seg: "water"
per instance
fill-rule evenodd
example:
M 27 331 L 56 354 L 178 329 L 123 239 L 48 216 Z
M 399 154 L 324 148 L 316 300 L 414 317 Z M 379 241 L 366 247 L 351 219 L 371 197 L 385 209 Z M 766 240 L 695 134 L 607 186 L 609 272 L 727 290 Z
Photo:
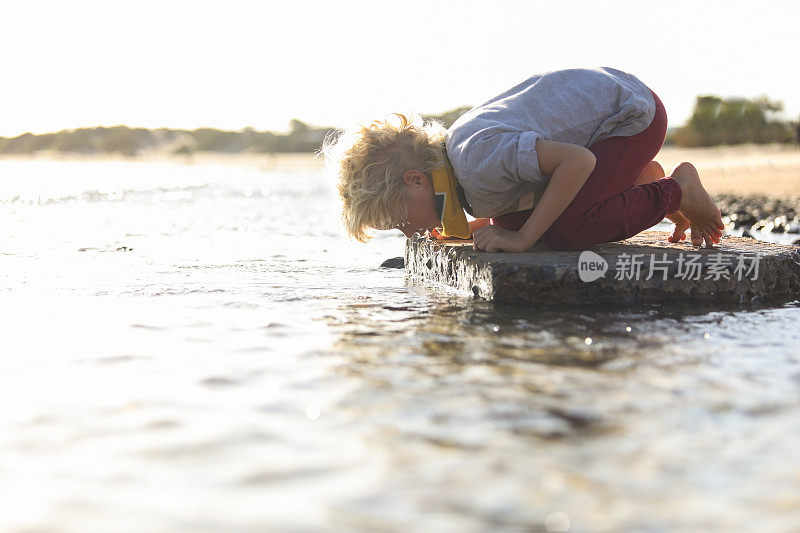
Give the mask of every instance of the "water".
M 366 246 L 348 242 L 337 227 L 334 192 L 317 167 L 190 165 L 150 162 L 0 161 L 0 347 L 0 531 L 133 532 L 243 532 L 276 530 L 491 531 L 500 529 L 544 531 L 796 531 L 800 520 L 800 307 L 797 302 L 726 308 L 675 305 L 542 311 L 511 308 L 406 286 L 402 271 L 376 268 L 384 259 L 402 254 L 403 238 L 385 233 Z

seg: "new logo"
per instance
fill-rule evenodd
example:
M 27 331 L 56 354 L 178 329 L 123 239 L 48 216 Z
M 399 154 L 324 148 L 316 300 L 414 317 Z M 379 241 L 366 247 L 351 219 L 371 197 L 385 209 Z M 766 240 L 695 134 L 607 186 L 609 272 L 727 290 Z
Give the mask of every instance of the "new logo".
M 591 282 L 603 277 L 608 268 L 608 263 L 603 257 L 591 251 L 583 251 L 580 255 L 578 261 L 578 271 L 580 279 L 584 282 Z

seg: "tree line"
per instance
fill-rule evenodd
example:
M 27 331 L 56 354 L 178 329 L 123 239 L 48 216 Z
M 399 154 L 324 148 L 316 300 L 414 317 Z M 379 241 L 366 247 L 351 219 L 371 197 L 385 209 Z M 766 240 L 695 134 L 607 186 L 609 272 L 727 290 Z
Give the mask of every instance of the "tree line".
M 697 97 L 692 114 L 687 123 L 670 134 L 667 141 L 684 147 L 702 147 L 722 145 L 781 143 L 794 142 L 796 125 L 775 119 L 776 112 L 782 111 L 784 105 L 779 101 L 772 101 L 766 97 L 752 99 L 742 98 L 724 98 L 709 95 Z
M 265 153 L 316 152 L 327 135 L 334 132 L 336 128 L 312 126 L 295 119 L 290 122 L 289 133 L 258 131 L 252 128 L 234 131 L 205 128 L 190 130 L 165 128 L 151 129 L 124 126 L 81 128 L 44 134 L 27 133 L 11 138 L 0 137 L 0 154 L 27 154 L 43 151 L 88 154 L 115 153 L 130 156 L 149 150 L 191 155 L 196 152 Z M 698 96 L 690 120 L 684 126 L 668 133 L 667 142 L 688 147 L 726 144 L 792 142 L 794 138 L 793 124 L 771 118 L 782 108 L 782 102 L 774 102 L 765 97 L 755 99 L 735 98 L 724 99 L 716 96 Z M 423 115 L 427 119 L 439 120 L 447 128 L 470 108 L 465 106 L 453 109 L 438 115 Z
M 312 152 L 318 149 L 326 134 L 334 129 L 310 126 L 298 120 L 291 120 L 289 133 L 278 133 L 270 131 L 258 131 L 252 128 L 246 128 L 240 131 L 230 131 L 211 128 L 200 128 L 192 130 L 161 128 L 156 129 L 136 128 L 125 126 L 81 128 L 37 135 L 28 133 L 12 138 L 0 138 L 0 153 L 14 154 L 31 153 L 45 150 L 59 152 L 89 154 L 114 153 L 133 156 L 140 152 L 150 150 L 164 150 L 175 153 L 188 154 L 196 152 L 250 152 L 261 153 Z
M 290 121 L 288 134 L 247 128 L 238 131 L 221 130 L 213 128 L 200 128 L 193 130 L 162 128 L 155 129 L 135 128 L 124 126 L 81 128 L 43 134 L 26 133 L 12 138 L 0 137 L 0 154 L 27 154 L 43 151 L 52 151 L 66 153 L 89 154 L 115 153 L 130 156 L 150 150 L 190 155 L 196 152 L 268 153 L 314 152 L 319 149 L 325 137 L 334 132 L 336 128 L 312 126 L 296 119 Z M 437 115 L 428 115 L 424 118 L 438 120 L 448 127 L 470 107 L 462 107 Z

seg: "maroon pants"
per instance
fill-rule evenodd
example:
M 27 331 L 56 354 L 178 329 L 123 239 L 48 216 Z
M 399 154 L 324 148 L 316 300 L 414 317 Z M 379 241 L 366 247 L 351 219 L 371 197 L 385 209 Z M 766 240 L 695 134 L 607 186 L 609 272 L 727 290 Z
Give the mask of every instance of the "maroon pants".
M 670 178 L 664 178 L 648 184 L 633 186 L 636 180 L 646 166 L 656 156 L 664 142 L 667 125 L 666 111 L 658 96 L 653 93 L 656 105 L 655 117 L 649 127 L 637 135 L 626 137 L 610 137 L 589 147 L 596 157 L 596 166 L 575 198 L 541 238 L 552 249 L 565 250 L 581 249 L 595 244 L 625 239 L 660 222 L 665 216 L 678 210 L 682 194 L 679 184 Z M 491 223 L 506 229 L 519 230 L 528 219 L 532 209 L 505 214 L 491 219 Z

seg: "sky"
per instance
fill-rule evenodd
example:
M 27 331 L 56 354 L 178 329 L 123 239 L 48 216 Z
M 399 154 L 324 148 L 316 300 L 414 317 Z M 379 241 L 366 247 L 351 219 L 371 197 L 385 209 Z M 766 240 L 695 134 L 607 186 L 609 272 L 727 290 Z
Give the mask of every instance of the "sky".
M 286 130 L 292 117 L 314 125 L 345 127 L 400 111 L 437 113 L 463 105 L 476 105 L 536 73 L 578 66 L 608 66 L 634 73 L 661 97 L 673 127 L 682 124 L 690 115 L 697 94 L 754 97 L 762 95 L 784 102 L 784 118 L 797 120 L 800 107 L 800 61 L 797 57 L 800 14 L 800 1 L 678 0 L 428 1 L 211 1 L 81 0 L 50 2 L 32 0 L 4 4 L 0 15 L 0 137 L 81 127 L 123 125 L 150 127 Z

